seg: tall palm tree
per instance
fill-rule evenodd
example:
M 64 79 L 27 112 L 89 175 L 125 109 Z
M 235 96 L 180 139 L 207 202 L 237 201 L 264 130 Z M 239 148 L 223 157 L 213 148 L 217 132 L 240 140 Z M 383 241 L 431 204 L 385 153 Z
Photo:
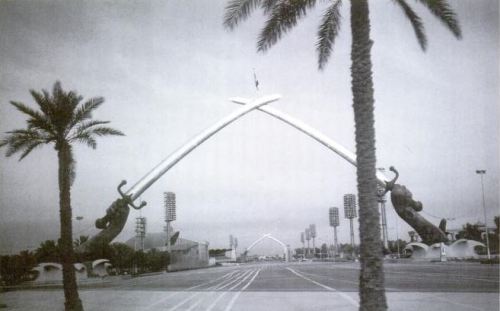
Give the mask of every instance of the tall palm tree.
M 368 0 L 352 0 L 350 9 L 352 42 L 351 49 L 351 86 L 353 97 L 357 166 L 357 183 L 359 202 L 360 244 L 360 310 L 387 310 L 384 286 L 382 259 L 382 244 L 380 240 L 379 217 L 377 206 L 376 191 L 377 187 L 376 172 L 374 117 L 374 103 L 372 73 L 371 49 L 373 42 L 370 38 L 370 26 Z M 224 24 L 228 29 L 234 29 L 240 21 L 244 20 L 255 10 L 261 8 L 268 18 L 260 34 L 257 44 L 258 51 L 264 52 L 277 43 L 282 36 L 296 25 L 299 19 L 305 16 L 308 10 L 314 7 L 319 1 L 315 0 L 230 0 L 226 8 Z M 342 0 L 330 0 L 328 6 L 319 25 L 317 36 L 318 65 L 320 70 L 324 69 L 332 50 L 336 38 L 340 30 L 341 20 L 340 8 Z M 461 31 L 455 15 L 446 0 L 417 0 L 431 11 L 457 38 L 461 38 Z M 421 48 L 426 50 L 427 42 L 422 20 L 405 0 L 391 0 L 400 7 L 412 26 Z
M 71 145 L 76 142 L 83 143 L 94 149 L 96 148 L 96 136 L 123 135 L 123 133 L 110 127 L 105 126 L 109 121 L 92 120 L 92 113 L 104 102 L 104 98 L 100 97 L 93 98 L 81 104 L 83 97 L 72 91 L 66 93 L 61 87 L 60 82 L 56 82 L 53 87 L 52 94 L 45 90 L 41 92 L 29 90 L 40 110 L 36 110 L 20 102 L 11 101 L 10 103 L 21 112 L 28 116 L 26 128 L 10 131 L 0 142 L 0 147 L 7 146 L 6 155 L 8 157 L 20 152 L 20 161 L 36 148 L 48 144 L 53 144 L 58 156 L 58 173 L 60 216 L 60 244 L 61 260 L 63 268 L 63 280 L 66 310 L 83 310 L 82 304 L 78 294 L 77 287 L 73 265 L 75 258 L 72 242 L 72 216 L 70 190 L 75 174 L 74 169 L 75 162 Z

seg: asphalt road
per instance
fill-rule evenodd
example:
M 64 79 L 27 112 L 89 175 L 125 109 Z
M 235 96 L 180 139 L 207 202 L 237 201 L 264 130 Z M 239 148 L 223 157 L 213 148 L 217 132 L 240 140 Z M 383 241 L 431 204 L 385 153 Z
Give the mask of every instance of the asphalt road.
M 86 310 L 351 310 L 358 310 L 358 284 L 359 266 L 354 263 L 305 263 L 270 263 L 248 264 L 159 274 L 128 279 L 112 278 L 98 286 L 86 286 L 79 289 Z M 499 265 L 487 265 L 447 262 L 449 263 L 385 263 L 386 287 L 390 310 L 499 310 Z M 62 290 L 24 290 L 4 293 L 0 297 L 13 310 L 56 310 L 62 306 Z

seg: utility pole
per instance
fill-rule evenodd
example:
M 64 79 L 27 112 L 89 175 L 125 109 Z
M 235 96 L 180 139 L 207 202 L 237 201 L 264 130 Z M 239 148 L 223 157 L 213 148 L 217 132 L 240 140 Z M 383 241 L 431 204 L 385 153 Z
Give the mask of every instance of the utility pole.
M 304 260 L 305 258 L 305 234 L 306 233 L 302 232 L 301 233 L 300 239 L 302 244 L 302 249 L 303 253 L 302 253 Z
M 356 208 L 356 196 L 353 194 L 345 194 L 344 197 L 344 210 L 345 218 L 349 219 L 350 223 L 350 238 L 352 250 L 352 254 L 353 260 L 355 255 L 354 246 L 354 236 L 353 219 L 357 217 Z
M 310 229 L 308 228 L 305 229 L 305 234 L 307 242 L 307 244 L 306 255 L 310 254 L 310 246 L 309 242 L 311 238 Z
M 339 211 L 338 207 L 331 207 L 329 210 L 329 218 L 330 226 L 333 227 L 334 233 L 334 258 L 339 255 L 338 254 L 338 250 L 337 233 L 337 228 L 339 225 Z
M 171 236 L 172 232 L 171 227 L 171 222 L 176 220 L 176 197 L 174 192 L 164 192 L 165 217 L 166 227 L 165 225 L 166 239 L 167 239 L 166 244 L 170 262 L 171 262 L 172 258 L 171 247 Z M 168 265 L 167 268 L 168 271 Z
M 480 175 L 481 179 L 482 197 L 482 201 L 484 217 L 485 229 L 486 239 L 487 257 L 489 261 L 491 259 L 489 241 L 489 235 L 487 223 L 487 218 L 485 202 L 484 189 L 483 177 L 486 173 L 486 170 L 476 170 L 476 173 Z
M 379 185 L 378 186 L 377 193 L 378 201 L 380 208 L 381 214 L 380 212 L 381 218 L 381 220 L 383 245 L 385 249 L 388 249 L 388 239 L 387 222 L 385 204 L 386 200 L 387 202 L 385 195 L 385 188 Z M 383 168 L 378 168 L 379 171 L 383 173 L 386 170 Z
M 310 232 L 310 235 L 312 239 L 313 249 L 313 258 L 317 257 L 316 256 L 315 240 L 316 236 L 316 228 L 315 224 L 310 224 L 309 228 Z

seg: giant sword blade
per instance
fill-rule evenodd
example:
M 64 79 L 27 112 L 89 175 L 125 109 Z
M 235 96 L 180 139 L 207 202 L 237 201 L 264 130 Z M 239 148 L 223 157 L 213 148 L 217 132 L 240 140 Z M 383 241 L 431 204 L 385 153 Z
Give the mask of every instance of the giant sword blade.
M 385 192 L 378 194 L 383 196 L 386 192 L 391 191 L 391 201 L 399 217 L 406 221 L 420 236 L 423 242 L 429 245 L 436 243 L 448 241 L 446 230 L 446 220 L 442 219 L 438 228 L 418 213 L 423 209 L 422 203 L 413 199 L 412 194 L 406 187 L 395 183 L 399 175 L 395 168 L 391 166 L 390 170 L 396 174 L 396 177 L 390 180 L 380 171 L 376 172 L 377 181 L 379 185 L 385 188 Z M 356 157 L 354 153 L 331 139 L 319 131 L 301 121 L 286 114 L 272 107 L 266 106 L 262 106 L 257 109 L 288 124 L 319 142 L 340 156 L 353 165 L 357 167 Z M 250 101 L 244 98 L 231 98 L 230 100 L 237 104 L 248 105 Z
M 127 220 L 130 208 L 139 209 L 146 205 L 145 201 L 138 206 L 134 205 L 133 201 L 135 200 L 164 174 L 178 162 L 193 150 L 216 133 L 237 119 L 251 111 L 265 105 L 278 100 L 281 96 L 276 94 L 258 98 L 250 101 L 243 107 L 235 111 L 205 130 L 190 140 L 171 154 L 149 172 L 127 191 L 122 193 L 122 187 L 127 183 L 123 180 L 118 187 L 118 191 L 121 197 L 112 203 L 110 207 L 106 210 L 105 216 L 96 220 L 96 227 L 101 230 L 100 232 L 78 247 L 76 251 L 83 252 L 88 251 L 94 246 L 109 244 L 122 230 Z

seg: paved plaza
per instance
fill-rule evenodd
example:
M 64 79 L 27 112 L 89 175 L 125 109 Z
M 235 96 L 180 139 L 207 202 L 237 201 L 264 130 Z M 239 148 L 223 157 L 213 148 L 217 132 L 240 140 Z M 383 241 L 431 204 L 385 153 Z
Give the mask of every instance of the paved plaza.
M 81 285 L 80 294 L 86 310 L 358 310 L 358 263 L 308 263 L 274 263 L 250 264 L 158 274 L 134 278 L 115 277 L 93 284 Z M 385 271 L 387 295 L 390 310 L 499 310 L 499 272 L 498 265 L 483 265 L 472 263 L 385 263 Z M 63 295 L 61 289 L 38 288 L 12 291 L 0 294 L 2 302 L 8 305 L 8 310 L 63 310 Z

